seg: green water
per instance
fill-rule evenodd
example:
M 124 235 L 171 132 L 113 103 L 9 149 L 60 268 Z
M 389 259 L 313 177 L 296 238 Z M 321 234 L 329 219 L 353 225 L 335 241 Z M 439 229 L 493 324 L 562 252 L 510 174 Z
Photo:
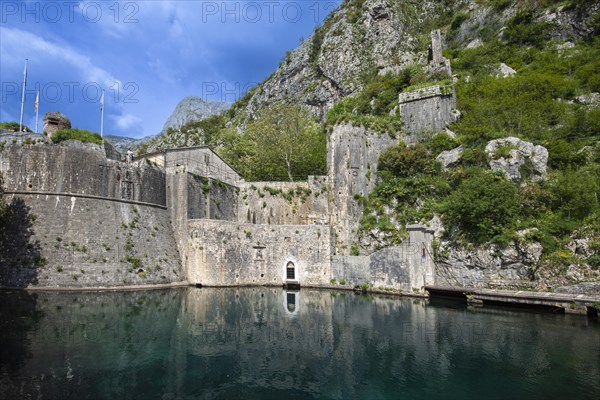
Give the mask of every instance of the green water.
M 186 288 L 156 291 L 108 293 L 0 293 L 0 398 L 5 399 L 300 399 L 304 398 L 351 399 L 600 399 L 600 325 L 598 319 L 505 309 L 469 308 L 458 302 L 409 300 L 303 289 L 295 294 L 278 289 L 206 289 Z

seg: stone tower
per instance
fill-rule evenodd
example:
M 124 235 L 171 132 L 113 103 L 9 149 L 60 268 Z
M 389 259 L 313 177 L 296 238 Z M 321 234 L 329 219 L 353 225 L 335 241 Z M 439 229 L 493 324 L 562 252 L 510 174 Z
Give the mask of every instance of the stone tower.
M 53 134 L 62 129 L 71 129 L 71 123 L 67 116 L 59 112 L 47 112 L 44 117 L 43 122 L 43 131 L 48 137 L 52 137 Z

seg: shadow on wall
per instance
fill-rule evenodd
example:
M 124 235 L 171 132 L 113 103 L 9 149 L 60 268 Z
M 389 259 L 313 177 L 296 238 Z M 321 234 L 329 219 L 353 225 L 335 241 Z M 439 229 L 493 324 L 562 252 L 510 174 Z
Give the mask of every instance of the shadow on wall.
M 38 267 L 44 267 L 46 262 L 41 253 L 41 247 L 39 241 L 33 239 L 33 224 L 36 217 L 32 214 L 30 209 L 25 203 L 23 199 L 15 198 L 6 207 L 5 214 L 0 220 L 0 286 L 21 288 L 37 283 Z
M 17 372 L 32 356 L 28 335 L 37 329 L 40 319 L 43 318 L 43 314 L 37 307 L 37 294 L 32 294 L 25 291 L 0 291 L 0 344 L 0 371 L 11 373 Z M 14 390 L 14 396 L 9 395 L 13 390 L 5 385 L 2 390 L 6 397 L 4 398 L 19 398 L 18 391 Z

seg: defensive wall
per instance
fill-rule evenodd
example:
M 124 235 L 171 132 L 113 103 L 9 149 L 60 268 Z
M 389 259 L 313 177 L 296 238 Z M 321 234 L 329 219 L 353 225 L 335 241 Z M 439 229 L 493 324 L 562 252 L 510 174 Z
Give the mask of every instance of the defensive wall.
M 435 85 L 399 94 L 399 110 L 401 118 L 404 124 L 405 141 L 410 143 L 417 141 L 422 133 L 433 133 L 444 131 L 447 125 L 455 120 L 456 108 L 456 98 L 453 86 L 447 86 Z
M 435 284 L 435 269 L 431 255 L 432 233 L 419 226 L 408 227 L 409 238 L 400 246 L 381 250 L 372 254 L 350 255 L 353 243 L 357 242 L 362 208 L 356 198 L 367 195 L 375 186 L 379 154 L 401 139 L 347 124 L 335 126 L 328 136 L 327 176 L 310 176 L 305 182 L 247 182 L 230 166 L 208 147 L 179 148 L 151 154 L 131 164 L 121 162 L 109 147 L 69 141 L 61 144 L 6 144 L 0 155 L 0 171 L 12 221 L 1 229 L 2 236 L 0 285 L 12 287 L 107 287 L 180 282 L 212 286 L 251 285 L 283 285 L 326 286 L 343 281 L 352 286 L 368 283 L 374 287 L 422 294 L 425 286 Z M 433 87 L 401 95 L 401 113 L 410 112 L 403 119 L 406 133 L 441 129 L 450 120 L 455 99 L 453 90 L 440 87 Z M 418 119 L 413 109 L 420 110 Z
M 60 145 L 6 145 L 0 155 L 0 168 L 4 181 L 5 199 L 8 206 L 5 223 L 0 229 L 0 263 L 2 270 L 0 285 L 7 287 L 105 287 L 170 283 L 186 280 L 174 240 L 166 204 L 165 173 L 143 161 L 133 165 L 107 159 L 101 146 L 73 142 Z
M 298 284 L 302 286 L 329 286 L 333 283 L 344 282 L 347 288 L 369 282 L 373 287 L 421 294 L 425 285 L 434 283 L 434 267 L 431 258 L 432 233 L 419 226 L 408 226 L 409 238 L 402 246 L 383 250 L 369 255 L 349 256 L 350 244 L 357 239 L 356 230 L 363 211 L 355 198 L 356 194 L 367 195 L 375 184 L 378 156 L 383 150 L 396 143 L 398 139 L 387 135 L 379 135 L 360 127 L 342 125 L 336 127 L 329 136 L 328 176 L 312 176 L 305 182 L 245 182 L 225 165 L 218 170 L 236 186 L 218 180 L 217 175 L 207 178 L 201 175 L 197 160 L 205 157 L 202 147 L 194 150 L 198 153 L 189 152 L 176 163 L 166 163 L 168 202 L 179 249 L 189 283 L 203 286 L 274 285 Z M 208 212 L 216 206 L 229 211 L 225 213 Z M 235 195 L 238 201 L 224 207 Z

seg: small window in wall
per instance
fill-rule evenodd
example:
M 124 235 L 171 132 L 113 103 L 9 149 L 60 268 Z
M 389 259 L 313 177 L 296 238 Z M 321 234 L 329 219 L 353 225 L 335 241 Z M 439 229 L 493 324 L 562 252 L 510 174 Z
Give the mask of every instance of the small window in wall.
M 205 164 L 208 164 L 206 165 L 210 164 L 210 158 L 209 154 L 204 154 L 204 160 Z
M 290 262 L 287 263 L 286 268 L 286 278 L 289 280 L 295 280 L 295 268 L 294 263 L 290 261 Z

